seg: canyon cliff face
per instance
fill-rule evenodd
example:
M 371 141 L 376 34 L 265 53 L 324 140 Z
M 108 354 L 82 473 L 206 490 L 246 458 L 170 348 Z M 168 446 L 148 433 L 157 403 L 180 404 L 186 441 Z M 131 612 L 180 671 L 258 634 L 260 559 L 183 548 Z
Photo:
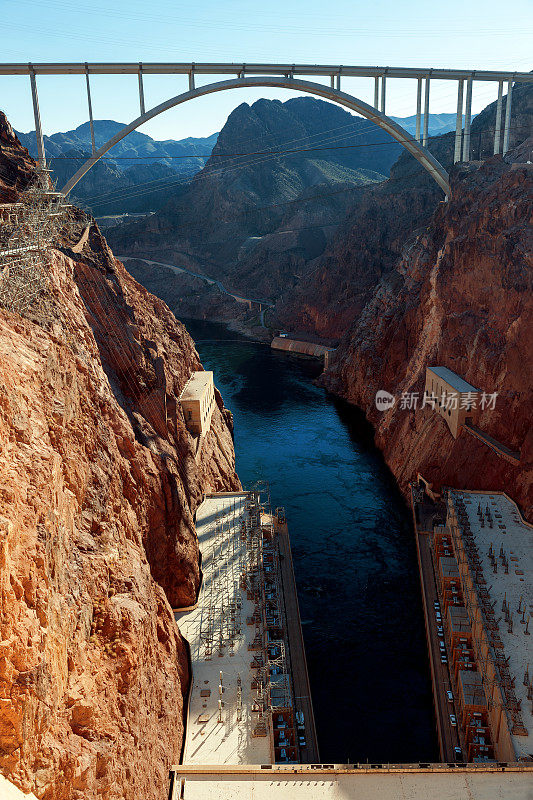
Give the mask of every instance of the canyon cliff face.
M 74 212 L 73 235 L 52 251 L 47 289 L 25 317 L 0 309 L 0 526 L 1 530 L 0 707 L 0 769 L 13 783 L 45 800 L 140 800 L 158 800 L 168 792 L 168 766 L 179 758 L 183 729 L 183 706 L 189 678 L 186 648 L 173 619 L 172 608 L 194 603 L 199 583 L 198 551 L 192 517 L 205 491 L 237 489 L 230 416 L 218 394 L 211 430 L 196 461 L 195 442 L 186 429 L 177 398 L 192 370 L 202 369 L 191 338 L 165 305 L 136 283 L 112 254 L 97 227 Z M 18 143 L 4 117 L 0 116 L 0 202 L 14 201 L 31 176 L 34 164 Z
M 285 102 L 261 99 L 250 106 L 244 102 L 232 112 L 222 130 L 208 163 L 187 188 L 150 219 L 122 226 L 109 233 L 110 241 L 116 252 L 180 264 L 186 258 L 194 270 L 221 279 L 228 288 L 245 296 L 277 298 L 281 287 L 292 286 L 308 262 L 321 254 L 334 237 L 336 229 L 352 202 L 352 196 L 366 183 L 383 180 L 398 155 L 399 145 L 374 125 L 332 104 L 316 99 L 298 97 Z
M 429 174 L 411 155 L 404 150 L 391 170 L 389 179 L 379 184 L 366 187 L 353 196 L 350 210 L 323 254 L 307 264 L 306 271 L 296 285 L 283 287 L 274 315 L 270 317 L 272 324 L 290 330 L 302 330 L 328 337 L 341 338 L 364 308 L 382 278 L 394 269 L 405 247 L 414 241 L 419 230 L 427 225 L 438 204 L 444 200 L 443 193 Z M 533 88 L 527 84 L 514 86 L 511 110 L 510 147 L 514 148 L 525 140 L 533 131 Z M 493 152 L 496 102 L 489 104 L 471 123 L 471 158 L 480 160 L 490 158 Z M 453 163 L 455 132 L 429 139 L 428 148 L 448 171 Z M 504 97 L 502 110 L 505 114 L 506 101 Z
M 175 263 L 222 280 L 228 289 L 242 295 L 273 300 L 276 308 L 265 315 L 268 327 L 317 335 L 329 339 L 341 339 L 365 306 L 381 279 L 393 270 L 405 246 L 428 222 L 445 195 L 421 165 L 369 122 L 350 115 L 330 104 L 308 98 L 297 98 L 286 103 L 262 100 L 250 107 L 243 103 L 229 116 L 208 164 L 192 183 L 152 218 L 116 228 L 108 234 L 117 252 Z M 151 269 L 137 262 L 135 277 L 175 307 L 175 296 L 183 296 L 184 314 L 223 321 L 239 319 L 250 327 L 241 310 L 211 296 L 200 286 L 192 304 L 184 300 L 192 291 L 189 280 L 175 275 L 158 282 Z M 511 148 L 524 141 L 532 129 L 533 91 L 529 85 L 516 85 L 513 91 L 510 136 Z M 471 122 L 471 158 L 488 159 L 493 151 L 496 103 L 492 103 Z M 455 133 L 430 137 L 428 148 L 448 170 L 453 162 Z M 273 157 L 267 152 L 276 148 L 304 150 L 290 155 Z M 268 153 L 251 158 L 239 155 L 246 151 Z
M 438 207 L 428 227 L 405 245 L 398 264 L 384 279 L 339 347 L 334 362 L 322 381 L 324 386 L 362 408 L 375 427 L 376 440 L 404 492 L 419 471 L 437 490 L 445 485 L 506 491 L 520 504 L 527 517 L 533 520 L 533 432 L 531 424 L 533 358 L 532 335 L 533 238 L 531 225 L 533 213 L 533 175 L 528 165 L 506 164 L 500 156 L 487 161 L 458 166 L 451 172 L 452 198 Z M 444 420 L 429 408 L 420 409 L 426 366 L 445 365 L 486 393 L 498 393 L 495 410 L 486 409 L 480 413 L 479 428 L 521 454 L 520 465 L 512 466 L 464 431 L 454 441 Z M 397 398 L 396 404 L 384 414 L 376 409 L 374 400 L 377 389 L 385 389 Z M 418 392 L 419 409 L 403 410 L 399 403 L 403 393 Z

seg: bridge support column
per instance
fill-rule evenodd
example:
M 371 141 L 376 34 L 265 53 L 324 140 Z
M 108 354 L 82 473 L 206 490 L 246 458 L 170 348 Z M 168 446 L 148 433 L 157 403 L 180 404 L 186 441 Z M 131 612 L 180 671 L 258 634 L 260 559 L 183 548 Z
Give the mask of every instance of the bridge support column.
M 337 91 L 340 91 L 341 89 L 341 71 L 340 68 L 338 74 L 337 72 L 336 81 L 336 87 Z
M 194 69 L 194 65 L 193 65 L 188 77 L 189 77 L 189 91 L 191 91 L 195 89 L 195 80 Z
M 379 76 L 376 76 L 374 80 L 374 106 L 377 110 L 378 107 L 379 101 Z
M 87 63 L 85 65 L 85 71 L 87 94 L 88 105 L 89 119 L 91 139 L 92 151 L 93 156 L 96 151 L 95 140 L 94 125 L 92 107 L 91 93 L 90 88 L 89 69 Z
M 383 75 L 381 81 L 381 96 L 380 111 L 384 114 L 385 114 L 386 92 L 386 79 L 385 75 Z
M 511 118 L 512 96 L 512 80 L 509 80 L 507 87 L 507 94 L 505 118 L 505 122 L 503 140 L 503 145 L 502 154 L 505 155 L 509 149 L 510 127 Z
M 459 162 L 461 158 L 462 130 L 463 95 L 464 85 L 464 80 L 462 79 L 458 81 L 458 96 L 457 105 L 456 126 L 455 141 L 454 160 L 454 164 Z
M 472 94 L 473 80 L 473 76 L 467 79 L 465 114 L 462 158 L 463 162 L 468 162 L 470 159 L 470 139 L 471 117 Z
M 416 128 L 415 137 L 418 142 L 420 142 L 421 134 L 421 112 L 422 90 L 422 78 L 417 78 L 417 93 L 416 116 Z
M 333 73 L 330 78 L 330 84 L 332 89 L 336 88 L 335 87 L 335 76 Z
M 503 102 L 503 81 L 500 79 L 498 86 L 498 93 L 496 113 L 494 147 L 493 153 L 496 155 L 500 153 L 501 129 L 502 104 Z
M 43 135 L 42 131 L 39 106 L 35 73 L 33 68 L 30 64 L 30 79 L 32 94 L 34 117 L 38 151 L 39 158 L 38 159 L 42 167 L 46 167 L 46 161 Z
M 139 94 L 140 110 L 140 114 L 142 117 L 145 113 L 145 106 L 144 93 L 143 82 L 142 63 L 139 63 L 138 81 L 139 85 Z
M 424 110 L 423 135 L 423 139 L 422 143 L 425 148 L 428 142 L 429 116 L 429 109 L 430 87 L 430 79 L 429 74 L 425 80 L 425 87 Z

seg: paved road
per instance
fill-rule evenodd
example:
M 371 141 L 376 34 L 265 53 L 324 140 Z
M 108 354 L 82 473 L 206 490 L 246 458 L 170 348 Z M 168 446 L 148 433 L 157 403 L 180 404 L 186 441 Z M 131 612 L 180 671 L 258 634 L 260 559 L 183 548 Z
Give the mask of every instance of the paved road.
M 160 266 L 167 268 L 177 273 L 184 273 L 200 279 L 211 285 L 215 285 L 221 292 L 233 298 L 238 302 L 246 304 L 254 303 L 266 307 L 274 307 L 274 303 L 261 299 L 244 297 L 231 292 L 218 280 L 199 273 L 194 272 L 184 267 L 181 267 L 174 264 L 149 260 L 140 256 L 115 255 L 120 261 L 135 260 L 139 260 L 151 265 Z M 260 316 L 262 326 L 264 327 L 264 309 L 262 308 Z
M 276 523 L 282 578 L 290 657 L 296 709 L 303 712 L 305 721 L 305 732 L 306 746 L 300 748 L 302 763 L 319 763 L 319 754 L 308 674 L 306 660 L 292 559 L 288 530 L 286 523 L 281 525 Z
M 458 760 L 454 753 L 454 747 L 461 745 L 457 727 L 451 725 L 450 714 L 456 714 L 455 704 L 449 702 L 445 692 L 452 689 L 449 671 L 449 664 L 442 664 L 439 643 L 439 636 L 437 632 L 437 624 L 434 603 L 438 598 L 428 535 L 416 532 L 422 575 L 422 583 L 426 622 L 426 627 L 432 672 L 435 705 L 442 759 L 446 762 L 452 762 Z

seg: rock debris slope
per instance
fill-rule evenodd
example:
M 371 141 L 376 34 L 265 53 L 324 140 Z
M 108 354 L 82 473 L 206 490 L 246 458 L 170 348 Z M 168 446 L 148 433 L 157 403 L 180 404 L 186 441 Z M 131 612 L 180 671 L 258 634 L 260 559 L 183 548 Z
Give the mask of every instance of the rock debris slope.
M 230 416 L 219 395 L 211 429 L 197 464 L 193 440 L 186 430 L 177 399 L 191 371 L 202 368 L 192 340 L 166 307 L 134 281 L 112 254 L 94 223 L 80 254 L 75 253 L 66 243 L 53 253 L 47 292 L 26 317 L 0 310 L 0 676 L 0 769 L 13 783 L 45 800 L 155 800 L 167 795 L 169 764 L 178 759 L 183 731 L 183 700 L 189 680 L 186 648 L 175 625 L 170 607 L 193 603 L 199 583 L 198 552 L 192 518 L 204 491 L 239 488 L 235 471 Z M 13 201 L 31 176 L 32 162 L 0 114 L 0 202 Z

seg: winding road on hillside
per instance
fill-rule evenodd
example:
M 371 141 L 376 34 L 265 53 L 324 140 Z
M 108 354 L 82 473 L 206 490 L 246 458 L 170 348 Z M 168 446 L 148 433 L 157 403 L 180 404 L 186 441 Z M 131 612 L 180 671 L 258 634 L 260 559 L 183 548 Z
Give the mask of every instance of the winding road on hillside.
M 211 285 L 216 285 L 221 292 L 233 298 L 238 302 L 248 304 L 255 303 L 264 307 L 274 307 L 274 303 L 263 299 L 243 297 L 227 290 L 221 281 L 176 265 L 163 262 L 154 261 L 141 257 L 121 255 L 115 255 L 120 261 L 137 260 L 142 261 L 150 265 L 163 267 L 171 270 L 177 273 L 184 273 L 200 279 Z M 266 308 L 260 308 L 260 320 L 261 326 L 265 327 L 264 322 L 264 315 Z

